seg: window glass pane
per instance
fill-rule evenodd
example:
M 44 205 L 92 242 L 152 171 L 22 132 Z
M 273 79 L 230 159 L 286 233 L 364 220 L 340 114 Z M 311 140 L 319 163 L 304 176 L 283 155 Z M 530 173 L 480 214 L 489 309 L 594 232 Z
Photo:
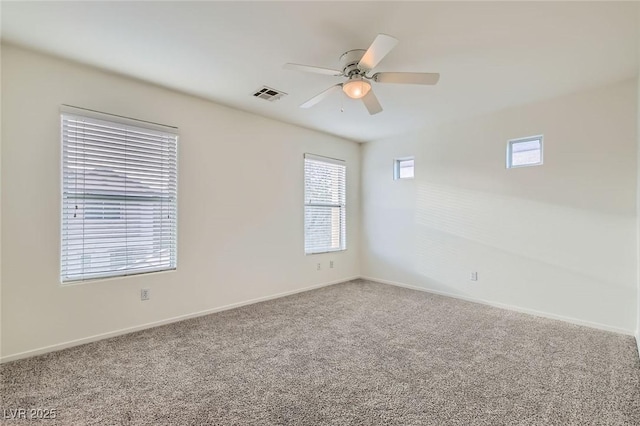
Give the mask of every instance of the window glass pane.
M 414 160 L 412 159 L 410 160 L 400 160 L 399 163 L 399 177 L 400 179 L 409 178 L 413 178 L 414 176 Z

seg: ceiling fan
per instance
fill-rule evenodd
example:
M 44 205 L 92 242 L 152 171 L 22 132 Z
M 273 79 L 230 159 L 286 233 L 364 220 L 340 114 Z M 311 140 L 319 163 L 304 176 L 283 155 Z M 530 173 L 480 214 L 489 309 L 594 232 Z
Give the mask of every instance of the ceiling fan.
M 325 99 L 332 93 L 341 89 L 347 96 L 353 99 L 361 99 L 371 115 L 381 112 L 382 108 L 372 89 L 369 80 L 379 83 L 434 85 L 439 81 L 439 73 L 386 72 L 379 72 L 372 75 L 367 74 L 380 63 L 383 58 L 395 47 L 398 42 L 397 38 L 384 34 L 379 34 L 367 50 L 361 49 L 349 50 L 339 58 L 342 70 L 290 63 L 284 65 L 284 69 L 296 70 L 340 77 L 347 77 L 347 81 L 334 85 L 300 105 L 301 108 L 310 108 Z

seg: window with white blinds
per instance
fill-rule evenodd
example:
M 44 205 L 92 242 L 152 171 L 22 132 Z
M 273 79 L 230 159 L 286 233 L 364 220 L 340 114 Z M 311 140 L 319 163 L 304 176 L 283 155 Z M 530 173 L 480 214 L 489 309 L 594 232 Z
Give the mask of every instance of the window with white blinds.
M 305 202 L 304 206 L 305 212 L 304 219 L 305 233 L 305 253 L 310 254 L 346 250 L 346 166 L 344 161 L 308 154 L 304 154 Z
M 67 282 L 175 269 L 177 262 L 177 129 L 73 108 L 63 108 L 61 116 L 63 158 L 62 174 L 61 282 Z

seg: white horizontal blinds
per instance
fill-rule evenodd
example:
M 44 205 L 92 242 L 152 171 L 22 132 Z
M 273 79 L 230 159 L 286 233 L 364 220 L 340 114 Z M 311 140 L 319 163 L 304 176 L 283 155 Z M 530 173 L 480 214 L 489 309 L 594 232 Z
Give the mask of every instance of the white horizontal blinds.
M 512 165 L 516 166 L 521 165 L 536 164 L 541 161 L 541 142 L 539 138 L 534 140 L 530 140 L 512 143 Z
M 69 113 L 62 113 L 63 173 L 61 278 L 64 282 L 172 269 L 176 268 L 177 218 L 177 134 L 100 119 Z
M 346 249 L 346 166 L 344 161 L 317 156 L 305 154 L 304 164 L 305 186 L 305 253 L 310 254 L 342 250 Z

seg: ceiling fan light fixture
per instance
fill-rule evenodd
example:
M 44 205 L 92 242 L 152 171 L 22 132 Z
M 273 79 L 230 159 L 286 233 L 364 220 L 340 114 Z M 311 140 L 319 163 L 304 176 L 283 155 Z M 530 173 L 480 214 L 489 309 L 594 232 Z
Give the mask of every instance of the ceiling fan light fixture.
M 365 97 L 371 89 L 371 84 L 367 81 L 359 77 L 351 79 L 347 82 L 343 84 L 343 90 L 345 94 L 349 97 L 353 99 L 359 99 Z

